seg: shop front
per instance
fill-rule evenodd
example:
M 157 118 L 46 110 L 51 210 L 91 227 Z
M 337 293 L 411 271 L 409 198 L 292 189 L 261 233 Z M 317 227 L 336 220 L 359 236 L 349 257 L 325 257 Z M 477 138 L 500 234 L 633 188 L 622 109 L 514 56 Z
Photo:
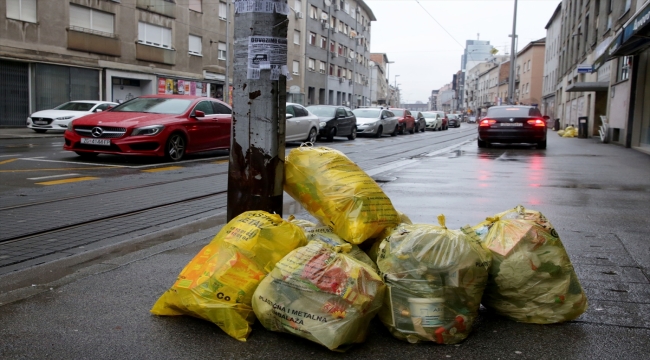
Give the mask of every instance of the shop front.
M 30 113 L 29 102 L 29 63 L 0 60 L 0 82 L 3 86 L 0 86 L 0 127 L 14 127 L 25 126 L 26 120 Z
M 142 95 L 155 94 L 155 85 L 158 78 L 154 75 L 134 72 L 106 69 L 105 71 L 106 77 L 105 86 L 106 100 L 120 103 Z

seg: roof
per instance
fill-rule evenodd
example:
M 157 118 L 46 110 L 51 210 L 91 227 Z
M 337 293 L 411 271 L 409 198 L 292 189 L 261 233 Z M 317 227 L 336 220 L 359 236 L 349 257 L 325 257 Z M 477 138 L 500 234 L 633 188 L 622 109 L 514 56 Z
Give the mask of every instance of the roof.
M 530 42 L 521 50 L 517 53 L 517 56 L 527 51 L 534 46 L 540 46 L 544 45 L 545 47 L 545 42 L 546 38 L 545 37 L 538 40 L 535 40 Z
M 358 5 L 362 7 L 362 8 L 368 15 L 369 20 L 373 21 L 377 21 L 377 20 L 374 14 L 369 6 L 362 0 L 357 0 Z
M 545 27 L 545 29 L 548 29 L 555 18 L 560 14 L 562 6 L 562 2 L 560 2 L 556 8 L 555 12 L 553 14 Z

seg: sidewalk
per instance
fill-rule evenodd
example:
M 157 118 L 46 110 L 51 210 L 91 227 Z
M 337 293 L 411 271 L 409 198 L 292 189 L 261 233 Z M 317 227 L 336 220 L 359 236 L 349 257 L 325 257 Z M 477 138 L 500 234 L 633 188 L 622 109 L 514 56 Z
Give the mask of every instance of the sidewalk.
M 64 131 L 56 130 L 49 130 L 43 134 L 37 133 L 31 129 L 27 128 L 0 128 L 0 139 L 40 138 L 48 138 L 63 137 Z
M 435 223 L 437 214 L 445 213 L 449 229 L 476 223 L 489 216 L 520 204 L 543 212 L 557 229 L 589 298 L 589 310 L 577 320 L 569 323 L 546 326 L 523 324 L 505 320 L 484 311 L 467 340 L 455 347 L 427 344 L 413 345 L 394 339 L 376 318 L 366 342 L 341 355 L 297 337 L 267 331 L 257 324 L 247 342 L 239 342 L 229 337 L 212 323 L 188 317 L 153 317 L 148 312 L 158 297 L 171 285 L 182 268 L 220 230 L 218 226 L 79 269 L 76 273 L 50 284 L 33 284 L 41 293 L 21 301 L 0 306 L 0 356 L 4 358 L 199 358 L 211 356 L 218 358 L 257 359 L 329 358 L 382 359 L 460 358 L 464 359 L 645 358 L 650 342 L 650 319 L 642 315 L 650 312 L 650 248 L 648 244 L 650 197 L 650 157 L 629 149 L 600 143 L 591 139 L 563 139 L 549 131 L 548 149 L 544 151 L 524 148 L 477 149 L 474 141 L 450 152 L 419 158 L 400 167 L 373 174 L 387 182 L 381 184 L 397 209 L 405 213 L 416 223 Z M 299 218 L 307 216 L 301 209 L 295 209 Z

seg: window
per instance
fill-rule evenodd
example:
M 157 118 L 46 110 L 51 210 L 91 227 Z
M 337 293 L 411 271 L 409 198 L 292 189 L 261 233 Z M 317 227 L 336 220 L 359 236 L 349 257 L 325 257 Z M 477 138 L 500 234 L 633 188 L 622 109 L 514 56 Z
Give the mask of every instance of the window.
M 198 12 L 202 12 L 202 1 L 200 0 L 189 0 L 188 5 L 189 10 L 195 11 Z
M 293 38 L 294 44 L 300 45 L 300 31 L 296 30 L 294 30 L 294 36 Z
M 329 71 L 329 75 L 333 75 L 332 76 L 334 75 L 334 65 L 332 64 L 330 64 Z
M 326 37 L 322 36 L 321 37 L 321 47 L 322 49 L 326 49 L 327 47 L 327 41 Z
M 294 110 L 296 118 L 297 117 L 302 117 L 309 116 L 309 114 L 307 110 L 301 106 L 299 105 L 293 105 Z
M 326 63 L 322 61 L 320 61 L 319 66 L 319 72 L 323 74 L 327 73 L 326 72 Z
M 74 4 L 70 4 L 70 25 L 73 26 L 103 32 L 109 34 L 114 34 L 114 16 L 113 14 L 100 11 L 90 8 L 79 6 Z
M 318 10 L 315 6 L 311 5 L 310 8 L 310 18 L 313 19 L 318 19 Z
M 624 13 L 625 13 L 630 9 L 631 5 L 631 0 L 626 0 L 625 2 Z
M 339 32 L 343 32 L 343 22 L 339 20 L 337 25 L 338 29 Z
M 630 56 L 625 56 L 618 59 L 618 61 L 617 82 L 623 81 L 628 79 L 629 78 L 629 74 L 631 58 Z
M 316 45 L 317 37 L 316 33 L 310 32 L 309 40 L 309 44 L 312 45 Z
M 189 38 L 189 54 L 201 56 L 202 54 L 202 38 L 198 36 L 192 35 L 190 33 Z
M 37 15 L 36 0 L 6 0 L 6 17 L 23 21 L 35 23 L 37 22 Z
M 228 12 L 228 8 L 226 3 L 224 2 L 219 2 L 219 19 L 224 20 L 228 19 L 227 18 Z
M 299 71 L 300 65 L 299 61 L 293 61 L 293 75 L 299 75 Z
M 294 9 L 296 12 L 300 12 L 302 9 L 302 1 L 300 0 L 295 0 L 294 3 Z
M 335 52 L 336 46 L 334 41 L 330 41 L 330 52 L 334 53 Z
M 149 45 L 153 46 L 166 48 L 171 49 L 172 46 L 171 41 L 171 29 L 169 28 L 142 22 L 139 22 L 138 31 L 138 42 Z
M 315 59 L 309 58 L 308 61 L 308 67 L 309 71 L 315 71 Z
M 337 20 L 335 16 L 332 16 L 330 19 L 330 28 L 334 29 L 337 23 Z
M 343 46 L 342 44 L 338 44 L 338 54 L 339 56 L 343 56 Z
M 218 59 L 221 60 L 226 60 L 227 52 L 227 48 L 225 43 L 221 42 L 219 42 L 218 45 Z

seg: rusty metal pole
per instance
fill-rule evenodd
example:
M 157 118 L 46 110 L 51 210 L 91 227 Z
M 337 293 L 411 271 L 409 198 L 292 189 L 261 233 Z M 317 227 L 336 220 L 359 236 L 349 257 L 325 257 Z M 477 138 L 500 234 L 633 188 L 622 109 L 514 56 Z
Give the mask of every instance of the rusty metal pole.
M 286 0 L 263 0 L 247 1 L 235 0 L 234 35 L 234 78 L 232 131 L 229 166 L 227 208 L 227 217 L 229 221 L 243 212 L 251 210 L 261 210 L 282 215 L 285 142 L 286 93 L 287 57 L 288 5 Z

